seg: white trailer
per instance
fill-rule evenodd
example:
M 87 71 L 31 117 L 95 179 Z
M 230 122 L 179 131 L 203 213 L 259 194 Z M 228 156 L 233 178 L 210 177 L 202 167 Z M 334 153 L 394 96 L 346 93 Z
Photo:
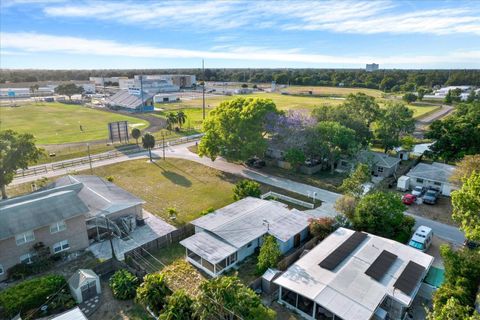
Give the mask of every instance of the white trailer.
M 410 182 L 410 177 L 406 176 L 402 176 L 398 179 L 397 184 L 397 190 L 404 192 L 408 190 L 409 190 Z

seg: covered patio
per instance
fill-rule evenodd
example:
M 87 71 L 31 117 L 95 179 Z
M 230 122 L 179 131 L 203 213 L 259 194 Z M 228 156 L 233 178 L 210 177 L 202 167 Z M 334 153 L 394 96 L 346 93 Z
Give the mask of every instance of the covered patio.
M 231 268 L 237 261 L 237 250 L 236 248 L 221 240 L 217 237 L 207 232 L 202 232 L 194 234 L 190 237 L 185 239 L 180 242 L 186 249 L 186 257 L 188 261 L 211 276 L 213 277 L 217 276 L 226 270 Z

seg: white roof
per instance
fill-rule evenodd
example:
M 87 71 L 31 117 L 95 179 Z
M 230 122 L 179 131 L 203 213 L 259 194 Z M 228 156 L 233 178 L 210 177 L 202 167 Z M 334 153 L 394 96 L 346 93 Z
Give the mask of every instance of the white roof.
M 75 307 L 75 308 L 65 312 L 61 314 L 50 319 L 51 320 L 88 320 L 87 318 L 80 309 L 79 307 Z
M 415 249 L 392 240 L 369 234 L 363 242 L 332 271 L 320 267 L 318 264 L 355 232 L 345 228 L 339 228 L 294 264 L 281 276 L 274 280 L 275 283 L 290 290 L 300 294 L 322 306 L 345 320 L 353 319 L 357 320 L 370 319 L 387 294 L 404 305 L 409 307 L 416 293 L 415 289 L 410 297 L 392 286 L 403 271 L 409 261 L 413 261 L 428 270 L 434 258 Z M 364 273 L 381 253 L 384 249 L 398 256 L 396 260 L 379 282 Z
M 279 203 L 275 202 L 251 197 L 247 197 L 207 215 L 199 218 L 191 222 L 193 225 L 209 231 L 219 237 L 234 247 L 239 248 L 258 238 L 267 233 L 272 235 L 281 241 L 287 241 L 295 235 L 308 227 L 311 216 L 305 213 L 295 209 L 290 210 Z
M 68 282 L 71 287 L 75 288 L 79 288 L 86 283 L 88 283 L 92 280 L 95 279 L 95 281 L 98 277 L 98 276 L 93 270 L 89 269 L 79 269 L 69 278 Z
M 215 264 L 221 261 L 237 251 L 237 249 L 227 243 L 216 237 L 208 232 L 199 232 L 181 241 L 180 240 L 180 244 L 197 254 L 208 261 Z
M 444 183 L 449 183 L 449 179 L 455 170 L 455 166 L 450 165 L 441 163 L 433 162 L 432 164 L 420 163 L 418 164 L 412 169 L 407 173 L 407 176 L 433 181 Z

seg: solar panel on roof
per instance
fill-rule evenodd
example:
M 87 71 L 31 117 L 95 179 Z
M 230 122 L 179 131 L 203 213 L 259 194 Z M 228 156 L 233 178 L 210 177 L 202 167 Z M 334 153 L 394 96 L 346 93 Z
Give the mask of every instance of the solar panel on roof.
M 332 270 L 336 268 L 350 253 L 354 251 L 367 236 L 368 234 L 356 231 L 347 239 L 340 246 L 327 256 L 324 260 L 320 262 L 320 266 L 328 270 Z
M 365 272 L 369 276 L 378 281 L 383 277 L 388 270 L 393 264 L 397 258 L 397 255 L 385 250 L 383 250 L 380 254 Z
M 425 270 L 424 267 L 410 260 L 409 262 L 393 286 L 406 294 L 410 295 L 413 290 L 416 286 L 421 277 Z

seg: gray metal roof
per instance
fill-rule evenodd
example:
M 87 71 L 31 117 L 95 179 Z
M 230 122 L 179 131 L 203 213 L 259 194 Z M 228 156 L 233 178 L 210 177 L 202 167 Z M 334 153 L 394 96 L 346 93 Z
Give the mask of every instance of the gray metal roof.
M 194 225 L 209 231 L 221 238 L 234 247 L 239 248 L 260 237 L 268 232 L 270 234 L 282 241 L 287 241 L 296 234 L 308 227 L 308 221 L 311 217 L 307 214 L 297 210 L 290 210 L 279 204 L 274 202 L 251 197 L 247 197 L 205 216 L 199 218 L 191 222 Z
M 24 232 L 42 227 L 47 226 L 56 222 L 69 219 L 81 215 L 86 214 L 89 210 L 79 197 L 78 195 L 82 187 L 82 183 L 76 183 L 64 187 L 36 192 L 26 195 L 0 201 L 0 239 L 5 239 Z
M 407 176 L 412 177 L 444 183 L 448 183 L 451 176 L 456 167 L 454 166 L 435 162 L 431 164 L 421 163 L 417 164 L 416 166 L 407 173 Z
M 358 156 L 359 160 L 359 161 L 387 168 L 391 168 L 397 164 L 401 161 L 399 158 L 389 156 L 389 155 L 382 153 L 364 150 L 360 152 Z
M 92 280 L 97 280 L 98 276 L 93 270 L 89 269 L 79 269 L 69 278 L 68 283 L 69 285 L 74 288 L 78 288 Z
M 141 96 L 132 94 L 127 90 L 121 90 L 106 99 L 109 105 L 119 106 L 125 108 L 134 109 L 138 108 L 142 105 L 142 101 Z M 144 95 L 143 97 L 144 101 L 150 99 L 154 96 L 144 91 Z
M 87 318 L 80 309 L 79 307 L 75 307 L 75 308 L 60 314 L 51 318 L 48 319 L 52 320 L 88 320 Z
M 112 183 L 105 180 L 97 176 L 89 175 L 69 175 L 58 179 L 48 187 L 51 188 L 79 183 L 83 184 L 83 187 L 78 194 L 81 200 L 85 203 L 89 210 L 87 218 L 95 217 L 96 215 L 103 214 L 108 215 L 115 212 L 144 203 L 144 201 Z
M 200 232 L 195 234 L 190 237 L 180 241 L 180 244 L 197 254 L 208 261 L 215 264 L 221 261 L 237 251 L 237 248 L 232 246 L 213 235 L 208 232 Z

